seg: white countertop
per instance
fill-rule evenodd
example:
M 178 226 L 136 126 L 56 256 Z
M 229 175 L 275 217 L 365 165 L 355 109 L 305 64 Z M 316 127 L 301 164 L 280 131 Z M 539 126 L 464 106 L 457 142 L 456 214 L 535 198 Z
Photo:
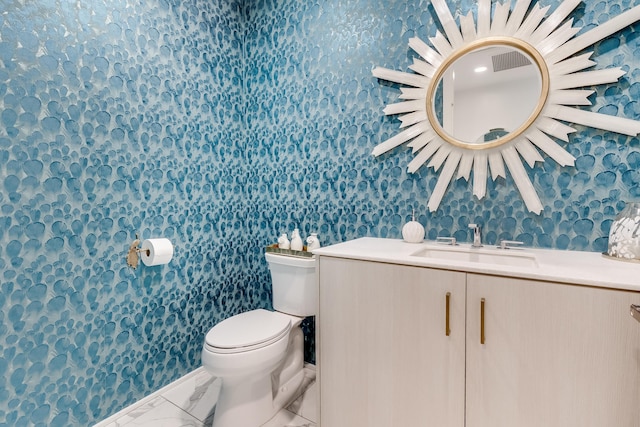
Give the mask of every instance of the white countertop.
M 318 255 L 434 268 L 457 271 L 523 278 L 626 290 L 640 291 L 640 263 L 611 259 L 595 252 L 570 251 L 528 248 L 503 250 L 487 245 L 481 249 L 470 249 L 470 244 L 462 244 L 454 246 L 428 241 L 421 243 L 407 243 L 398 239 L 390 239 L 366 237 L 314 250 L 313 253 Z M 463 251 L 471 250 L 498 256 L 503 255 L 520 257 L 535 258 L 536 266 L 524 266 L 502 265 L 488 262 L 458 261 L 411 255 L 429 249 L 440 250 Z

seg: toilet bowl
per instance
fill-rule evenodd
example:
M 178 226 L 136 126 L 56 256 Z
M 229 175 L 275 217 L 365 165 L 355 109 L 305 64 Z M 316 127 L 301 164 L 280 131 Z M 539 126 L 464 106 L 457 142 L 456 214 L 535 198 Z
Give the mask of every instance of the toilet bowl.
M 304 377 L 303 335 L 300 325 L 304 317 L 316 314 L 317 298 L 314 259 L 302 259 L 266 253 L 272 275 L 273 289 L 273 304 L 276 311 L 257 309 L 238 314 L 220 322 L 207 333 L 202 352 L 202 364 L 211 374 L 221 379 L 222 384 L 213 419 L 213 427 L 260 427 L 295 397 Z

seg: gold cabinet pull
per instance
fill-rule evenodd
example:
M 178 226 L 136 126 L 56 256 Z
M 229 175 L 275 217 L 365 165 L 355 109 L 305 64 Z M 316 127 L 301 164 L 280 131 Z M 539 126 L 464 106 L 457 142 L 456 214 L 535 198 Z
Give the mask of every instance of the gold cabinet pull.
M 481 300 L 481 310 L 480 335 L 480 340 L 481 344 L 485 345 L 485 300 L 483 297 Z
M 450 305 L 451 293 L 447 291 L 446 298 L 446 321 L 445 330 L 446 336 L 450 336 L 451 331 L 450 328 Z

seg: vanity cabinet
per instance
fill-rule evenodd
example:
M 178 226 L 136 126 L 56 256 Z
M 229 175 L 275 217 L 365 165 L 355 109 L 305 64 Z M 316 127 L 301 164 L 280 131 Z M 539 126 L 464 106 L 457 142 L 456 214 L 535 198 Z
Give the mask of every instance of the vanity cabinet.
M 320 425 L 326 427 L 402 427 L 406 426 L 469 427 L 639 427 L 640 423 L 640 326 L 629 314 L 629 304 L 640 304 L 640 293 L 635 292 L 411 266 L 321 256 L 319 260 L 320 300 L 318 323 L 318 347 L 320 399 Z
M 464 427 L 465 301 L 465 273 L 325 257 L 321 257 L 319 264 L 320 290 L 318 333 L 319 374 L 321 379 L 321 425 L 327 427 L 455 426 Z M 449 305 L 449 332 L 447 336 L 447 300 Z
M 640 324 L 630 316 L 630 304 L 640 304 L 640 294 L 635 292 L 475 274 L 467 274 L 466 417 L 468 427 L 565 427 L 570 426 L 593 427 L 616 426 L 640 427 Z M 484 345 L 481 341 L 482 300 L 484 300 Z

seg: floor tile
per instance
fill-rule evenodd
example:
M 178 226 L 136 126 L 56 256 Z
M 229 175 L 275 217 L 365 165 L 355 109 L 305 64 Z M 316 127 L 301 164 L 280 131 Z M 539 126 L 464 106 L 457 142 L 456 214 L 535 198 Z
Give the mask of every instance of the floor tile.
M 146 404 L 129 412 L 111 425 L 114 427 L 204 427 L 202 422 L 184 411 L 162 397 L 159 397 Z
M 317 414 L 316 410 L 317 402 L 316 400 L 317 396 L 317 389 L 316 382 L 314 381 L 306 387 L 304 393 L 293 402 L 287 409 L 296 414 L 314 422 L 317 422 Z
M 141 402 L 114 415 L 100 424 L 103 427 L 211 427 L 214 410 L 220 391 L 221 381 L 210 375 L 205 369 L 199 369 L 161 390 L 155 397 L 152 395 L 145 399 L 146 403 Z M 315 367 L 305 367 L 305 376 L 299 390 L 300 395 L 286 409 L 282 409 L 276 416 L 266 423 L 263 427 L 316 427 L 316 374 Z
M 272 419 L 261 427 L 317 427 L 314 423 L 287 410 L 284 409 L 277 413 Z
M 221 380 L 211 375 L 205 370 L 200 370 L 197 374 L 178 384 L 166 392 L 162 393 L 162 397 L 166 399 L 203 422 L 213 415 L 220 390 Z

